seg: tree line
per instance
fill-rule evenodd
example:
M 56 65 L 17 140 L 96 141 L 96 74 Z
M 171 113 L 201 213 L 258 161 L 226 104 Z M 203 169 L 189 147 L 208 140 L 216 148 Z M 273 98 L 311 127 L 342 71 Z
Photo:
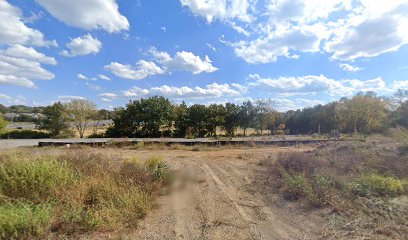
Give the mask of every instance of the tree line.
M 350 98 L 343 98 L 338 101 L 297 110 L 282 112 L 277 111 L 275 103 L 270 100 L 247 101 L 240 104 L 231 103 L 206 105 L 200 104 L 195 104 L 188 106 L 185 102 L 175 104 L 165 97 L 157 96 L 130 101 L 126 106 L 117 108 L 113 111 L 97 110 L 95 104 L 87 100 L 73 100 L 67 103 L 57 102 L 40 110 L 44 117 L 36 121 L 38 129 L 49 131 L 51 136 L 60 136 L 70 132 L 74 126 L 80 137 L 84 137 L 86 129 L 92 128 L 92 137 L 186 137 L 190 138 L 199 137 L 215 137 L 221 134 L 228 136 L 236 136 L 238 128 L 242 130 L 244 136 L 248 135 L 247 129 L 254 129 L 257 134 L 304 134 L 329 134 L 333 132 L 369 134 L 383 131 L 388 128 L 397 126 L 408 127 L 408 90 L 400 90 L 391 97 L 379 97 L 374 92 L 360 93 Z M 100 126 L 99 121 L 109 119 L 113 122 L 103 135 L 97 131 Z

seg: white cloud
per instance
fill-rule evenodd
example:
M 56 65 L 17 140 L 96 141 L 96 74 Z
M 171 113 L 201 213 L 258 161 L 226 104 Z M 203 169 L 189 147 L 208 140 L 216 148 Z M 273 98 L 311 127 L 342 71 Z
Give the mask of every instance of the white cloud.
M 68 25 L 88 30 L 101 29 L 111 33 L 129 29 L 129 23 L 126 17 L 120 14 L 116 0 L 89 0 L 85 1 L 81 0 L 72 0 L 68 1 L 64 0 L 36 0 L 41 5 L 51 14 L 55 17 Z
M 146 78 L 153 75 L 158 75 L 172 72 L 173 71 L 188 71 L 197 74 L 204 72 L 210 73 L 219 69 L 213 66 L 208 56 L 206 56 L 204 60 L 190 52 L 177 52 L 175 56 L 171 57 L 169 53 L 157 51 L 155 48 L 151 48 L 148 53 L 153 59 L 153 61 L 139 60 L 135 66 L 113 62 L 103 68 L 110 71 L 115 75 L 124 79 L 139 80 Z
M 127 98 L 138 98 L 151 96 L 158 95 L 173 99 L 183 100 L 186 99 L 208 99 L 226 97 L 238 97 L 242 95 L 243 91 L 242 92 L 243 87 L 239 84 L 223 84 L 214 83 L 201 87 L 197 86 L 193 87 L 184 86 L 180 87 L 164 85 L 155 87 L 148 89 L 136 87 L 126 90 L 122 91 L 120 95 L 113 93 L 107 93 L 101 94 L 98 96 L 109 99 L 114 99 L 118 97 Z
M 187 7 L 191 11 L 193 15 L 204 17 L 209 24 L 216 19 L 224 20 L 233 19 L 239 19 L 240 21 L 247 22 L 251 21 L 252 18 L 250 14 L 250 9 L 251 3 L 257 2 L 253 0 L 179 0 L 183 7 Z
M 101 74 L 98 74 L 98 77 L 103 80 L 110 81 L 111 79 L 105 75 Z
M 140 88 L 138 87 L 134 87 L 128 90 L 123 91 L 122 93 L 124 97 L 143 97 L 149 94 L 149 90 Z
M 345 71 L 350 72 L 356 72 L 361 70 L 364 68 L 358 67 L 356 67 L 349 64 L 343 63 L 341 63 L 340 62 L 339 67 Z
M 113 93 L 101 93 L 103 94 L 99 94 L 98 96 L 108 98 L 116 98 L 117 96 L 117 94 Z
M 224 40 L 221 41 L 234 48 L 235 54 L 249 63 L 255 64 L 275 62 L 280 57 L 297 58 L 306 52 L 325 52 L 330 54 L 332 60 L 352 61 L 356 59 L 374 57 L 387 52 L 397 51 L 401 46 L 408 44 L 408 13 L 408 0 L 379 0 L 375 1 L 367 0 L 269 0 L 250 5 L 249 9 L 256 8 L 257 16 L 256 20 L 244 23 L 229 21 L 224 21 L 233 29 L 248 36 L 252 35 L 255 37 L 230 43 Z M 223 9 L 223 5 L 227 1 L 189 1 L 193 13 L 197 11 L 196 15 L 203 16 L 206 5 L 215 6 L 220 5 L 217 9 Z
M 351 60 L 363 57 L 374 57 L 387 52 L 397 51 L 403 45 L 408 44 L 408 28 L 406 27 L 408 23 L 408 2 L 405 0 L 381 1 L 376 1 L 360 0 L 359 11 L 356 11 L 338 27 L 334 30 L 334 36 L 331 40 L 327 42 L 325 48 L 328 52 L 333 53 L 332 59 Z
M 208 43 L 207 44 L 208 48 L 209 48 L 215 52 L 217 50 L 212 44 Z
M 135 80 L 140 80 L 153 75 L 164 74 L 165 70 L 159 67 L 153 62 L 149 62 L 144 60 L 141 60 L 136 63 L 136 66 L 126 65 L 115 62 L 109 63 L 111 64 L 104 66 L 105 69 L 110 71 L 115 75 L 122 78 L 126 79 Z
M 360 91 L 364 92 L 371 91 L 377 91 L 375 92 L 382 91 L 386 91 L 390 90 L 386 88 L 386 86 L 385 81 L 381 78 L 379 77 L 374 79 L 363 81 L 354 79 L 352 80 L 345 80 L 344 83 L 350 85 L 354 92 Z
M 167 28 L 166 30 L 166 27 L 161 27 L 160 29 L 164 32 L 166 32 Z
M 159 87 L 155 87 L 151 88 L 151 93 L 160 95 L 171 98 L 183 98 L 181 99 L 190 98 L 211 98 L 215 97 L 216 98 L 220 97 L 233 96 L 240 96 L 241 92 L 235 89 L 228 84 L 220 84 L 214 83 L 208 85 L 205 87 L 197 87 L 191 88 L 186 86 L 182 87 L 177 87 L 164 85 Z
M 25 102 L 26 98 L 20 95 L 15 97 L 12 97 L 8 95 L 0 93 L 0 102 L 4 102 L 3 103 L 15 105 L 20 104 L 25 104 Z
M 182 51 L 176 53 L 174 57 L 172 57 L 166 52 L 162 52 L 158 51 L 154 48 L 150 48 L 149 52 L 155 60 L 164 66 L 169 71 L 188 71 L 194 74 L 198 74 L 204 72 L 209 73 L 217 71 L 219 69 L 212 65 L 212 62 L 206 54 L 205 58 L 203 60 L 199 57 L 190 52 Z
M 89 89 L 99 91 L 103 90 L 104 88 L 98 85 L 89 83 L 90 82 L 86 82 L 85 84 Z
M 361 91 L 364 92 L 370 91 L 381 92 L 389 92 L 389 89 L 387 89 L 385 81 L 380 77 L 363 81 L 355 79 L 335 80 L 322 75 L 317 76 L 313 75 L 292 77 L 279 77 L 274 79 L 272 78 L 261 78 L 258 74 L 254 74 L 249 77 L 255 81 L 250 83 L 248 87 L 269 93 L 277 94 L 281 96 L 289 96 L 302 95 L 304 96 L 313 94 L 326 93 L 332 96 L 342 97 L 351 95 Z
M 57 46 L 56 40 L 48 41 L 44 39 L 44 35 L 39 31 L 35 29 L 29 27 L 25 24 L 23 19 L 23 15 L 20 9 L 10 4 L 7 1 L 3 0 L 0 3 L 0 44 L 5 44 L 9 45 L 18 44 L 30 45 L 41 46 Z
M 296 77 L 280 77 L 275 79 L 267 78 L 261 78 L 258 74 L 250 75 L 250 77 L 256 81 L 250 84 L 251 87 L 256 87 L 265 91 L 269 91 L 277 93 L 305 93 L 326 92 L 333 95 L 344 95 L 349 93 L 354 90 L 350 87 L 344 85 L 339 81 L 332 79 L 326 77 L 322 75 L 317 76 L 313 75 Z
M 80 73 L 78 75 L 77 73 L 77 78 L 81 80 L 88 80 L 89 78 L 84 75 Z
M 408 90 L 408 80 L 405 80 L 401 81 L 394 81 L 392 89 L 393 88 L 395 90 L 401 89 Z
M 66 95 L 64 96 L 60 96 L 57 98 L 61 101 L 65 101 L 64 102 L 66 101 L 77 100 L 83 100 L 87 99 L 81 96 Z
M 243 41 L 233 44 L 231 44 L 234 48 L 236 55 L 247 62 L 252 64 L 276 62 L 280 56 L 291 58 L 298 58 L 297 54 L 292 56 L 291 51 L 314 52 L 318 52 L 322 36 L 316 28 L 312 29 L 296 27 L 297 28 L 288 29 L 284 31 L 280 32 L 269 33 L 266 37 L 260 37 L 250 42 Z
M 20 77 L 21 78 L 11 75 L 6 75 L 0 74 L 0 85 L 12 85 L 24 87 L 33 87 L 35 86 L 34 83 L 26 78 Z M 1 65 L 1 61 L 0 63 Z
M 89 34 L 79 37 L 70 40 L 72 41 L 68 43 L 67 42 L 66 47 L 70 49 L 61 51 L 61 55 L 65 56 L 66 57 L 72 57 L 84 55 L 92 54 L 96 55 L 100 50 L 102 48 L 102 44 L 98 39 L 93 37 Z
M 25 47 L 21 45 L 13 45 L 6 49 L 0 51 L 0 84 L 4 84 L 28 87 L 33 87 L 35 86 L 32 80 L 50 80 L 54 78 L 54 74 L 50 72 L 43 68 L 41 64 L 49 64 L 53 65 L 57 64 L 56 60 L 41 53 L 30 47 Z

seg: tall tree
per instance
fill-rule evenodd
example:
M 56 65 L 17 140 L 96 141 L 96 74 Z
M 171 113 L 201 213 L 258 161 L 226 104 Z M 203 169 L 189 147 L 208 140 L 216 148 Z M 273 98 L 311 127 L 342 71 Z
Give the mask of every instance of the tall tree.
M 246 136 L 246 132 L 248 128 L 253 127 L 257 119 L 257 111 L 251 101 L 246 101 L 248 102 L 244 102 L 240 107 L 239 116 L 239 123 L 240 127 L 244 130 L 244 137 Z
M 210 135 L 216 137 L 217 135 L 217 131 L 216 131 L 218 126 L 222 126 L 224 124 L 225 120 L 225 108 L 223 105 L 217 104 L 211 104 L 208 108 L 207 128 Z
M 204 105 L 198 104 L 194 104 L 188 108 L 188 124 L 189 126 L 193 131 L 194 136 L 199 137 L 204 137 L 207 135 L 208 131 L 207 124 L 208 114 L 208 110 L 206 106 Z
M 230 103 L 226 103 L 225 106 L 225 113 L 224 122 L 222 126 L 225 131 L 227 136 L 234 136 L 234 132 L 235 130 L 239 125 L 239 114 L 240 108 L 236 104 Z
M 66 114 L 64 105 L 60 102 L 57 102 L 52 105 L 45 107 L 42 113 L 45 116 L 36 120 L 36 122 L 37 128 L 41 130 L 45 130 L 49 132 L 52 137 L 58 136 L 59 135 L 69 130 L 69 122 Z
M 82 138 L 84 137 L 85 130 L 87 129 L 89 121 L 93 118 L 96 110 L 96 104 L 89 100 L 75 99 L 65 104 L 65 107 L 68 118 L 73 124 L 77 130 L 81 139 Z
M 189 126 L 188 123 L 188 107 L 184 101 L 178 106 L 174 107 L 174 112 L 173 110 L 174 118 L 174 126 L 175 136 L 184 138 L 186 135 L 187 130 Z

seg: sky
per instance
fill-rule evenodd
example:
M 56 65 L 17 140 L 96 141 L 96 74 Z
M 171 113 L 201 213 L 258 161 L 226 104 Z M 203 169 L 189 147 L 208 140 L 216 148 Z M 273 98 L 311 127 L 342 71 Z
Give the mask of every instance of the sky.
M 398 89 L 408 89 L 408 0 L 189 0 L 0 0 L 0 105 L 23 104 L 33 106 L 42 106 L 74 99 L 88 99 L 94 101 L 100 108 L 111 109 L 124 105 L 130 100 L 159 95 L 167 97 L 177 104 L 183 100 L 190 104 L 198 103 L 202 104 L 251 101 L 259 99 L 272 99 L 279 110 L 296 109 L 334 101 L 344 97 L 349 97 L 361 91 L 374 91 L 379 95 L 390 95 Z

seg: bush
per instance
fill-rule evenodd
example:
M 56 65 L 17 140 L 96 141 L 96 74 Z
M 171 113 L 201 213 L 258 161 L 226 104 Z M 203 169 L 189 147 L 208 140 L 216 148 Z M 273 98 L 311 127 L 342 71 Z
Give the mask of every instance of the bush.
M 34 130 L 12 130 L 14 131 L 10 131 L 0 134 L 0 139 L 35 139 L 50 138 L 50 135 L 47 133 Z
M 378 197 L 382 197 L 386 196 L 393 197 L 403 194 L 406 190 L 407 186 L 407 181 L 396 179 L 392 177 L 387 177 L 377 174 L 369 174 L 371 175 L 366 175 L 359 178 L 357 180 L 352 186 L 353 190 L 360 196 L 369 197 L 377 196 Z
M 0 163 L 0 191 L 6 196 L 15 199 L 29 200 L 37 203 L 50 200 L 56 196 L 56 192 L 59 189 L 67 186 L 73 184 L 76 178 L 75 173 L 71 167 L 64 161 L 59 161 L 53 158 L 50 157 L 37 160 L 10 159 Z
M 48 205 L 34 205 L 22 203 L 17 203 L 15 204 L 7 204 L 0 206 L 0 235 L 1 239 L 29 239 L 33 237 L 40 237 L 44 235 L 51 224 L 52 212 L 52 208 Z
M 123 228 L 135 226 L 140 218 L 144 217 L 151 206 L 153 196 L 156 191 L 167 182 L 169 174 L 167 166 L 161 158 L 150 158 L 144 164 L 135 159 L 123 161 L 119 158 L 92 153 L 89 149 L 77 149 L 66 154 L 52 157 L 32 157 L 20 152 L 0 156 L 0 238 L 36 238 L 51 231 L 61 233 L 70 233 L 101 229 L 106 230 L 117 230 Z

